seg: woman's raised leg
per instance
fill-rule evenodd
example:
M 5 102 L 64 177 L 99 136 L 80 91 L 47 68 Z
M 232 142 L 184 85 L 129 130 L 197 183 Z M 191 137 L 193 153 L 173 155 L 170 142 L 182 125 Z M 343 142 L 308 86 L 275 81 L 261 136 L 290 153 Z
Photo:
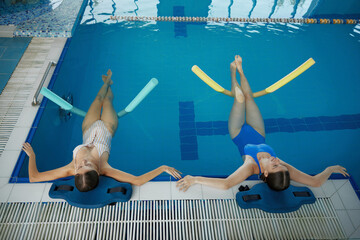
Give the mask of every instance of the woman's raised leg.
M 240 80 L 241 88 L 244 94 L 245 98 L 245 102 L 246 120 L 247 124 L 251 126 L 252 127 L 263 136 L 265 137 L 265 131 L 264 122 L 260 111 L 258 107 L 253 98 L 253 93 L 247 80 L 244 74 L 242 67 L 242 58 L 238 55 L 235 56 L 235 61 L 236 67 L 240 75 Z
M 231 91 L 234 96 L 234 101 L 230 114 L 228 123 L 228 127 L 230 136 L 232 139 L 236 137 L 239 133 L 245 121 L 245 100 L 244 95 L 237 81 L 236 76 L 236 67 L 235 62 L 236 61 L 232 62 L 230 66 L 231 74 Z
M 108 74 L 109 75 L 105 77 L 109 79 L 109 80 L 104 81 L 104 75 L 103 77 L 104 83 L 91 105 L 83 121 L 82 125 L 82 129 L 83 135 L 89 127 L 96 121 L 101 119 L 101 111 L 104 99 L 107 94 L 109 88 L 112 83 L 111 78 L 111 72 L 109 69 Z
M 118 126 L 118 117 L 116 111 L 114 110 L 113 103 L 113 94 L 111 89 L 110 86 L 103 102 L 103 110 L 101 115 L 101 119 L 104 123 L 107 128 L 114 137 L 114 135 Z

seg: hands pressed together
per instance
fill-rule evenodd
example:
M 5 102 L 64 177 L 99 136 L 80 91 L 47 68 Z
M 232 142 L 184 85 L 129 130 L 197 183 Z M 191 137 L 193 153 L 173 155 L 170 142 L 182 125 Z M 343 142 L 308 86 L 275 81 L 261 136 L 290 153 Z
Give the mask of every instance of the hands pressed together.
M 195 183 L 195 178 L 192 176 L 188 175 L 183 178 L 182 177 L 181 175 L 182 173 L 174 168 L 164 165 L 162 167 L 164 171 L 165 172 L 174 177 L 174 178 L 179 180 L 176 186 L 180 189 L 178 190 L 183 191 L 185 192 L 189 187 Z
M 185 191 L 183 192 L 187 191 L 187 189 L 195 183 L 195 178 L 192 176 L 188 175 L 178 181 L 176 186 L 178 187 L 180 191 Z
M 178 190 L 186 192 L 188 188 L 195 183 L 195 178 L 192 176 L 188 175 L 183 178 L 181 176 L 182 173 L 174 168 L 164 165 L 162 167 L 164 172 L 166 172 L 170 175 L 179 180 L 176 186 L 180 189 Z

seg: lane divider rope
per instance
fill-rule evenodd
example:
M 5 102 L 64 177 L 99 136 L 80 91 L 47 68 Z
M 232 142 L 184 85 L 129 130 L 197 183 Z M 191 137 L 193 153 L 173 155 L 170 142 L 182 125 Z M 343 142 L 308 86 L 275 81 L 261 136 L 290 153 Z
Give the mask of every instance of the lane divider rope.
M 178 17 L 170 16 L 172 17 L 166 16 L 150 17 L 142 16 L 111 16 L 109 20 L 114 20 L 137 21 L 157 21 L 162 22 L 160 21 L 177 22 L 229 22 L 252 23 L 294 23 L 317 24 L 356 24 L 360 23 L 360 19 L 336 19 L 314 18 L 230 18 L 208 17 Z

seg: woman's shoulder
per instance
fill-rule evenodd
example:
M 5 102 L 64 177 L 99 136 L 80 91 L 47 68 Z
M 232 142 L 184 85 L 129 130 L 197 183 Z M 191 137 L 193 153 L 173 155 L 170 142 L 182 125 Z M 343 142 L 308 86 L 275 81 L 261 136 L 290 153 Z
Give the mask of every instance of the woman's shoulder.
M 250 170 L 251 168 L 252 173 L 251 175 L 255 174 L 259 174 L 259 170 L 258 166 L 256 162 L 253 158 L 252 156 L 248 155 L 244 155 L 244 162 L 243 166 L 248 167 Z
M 64 168 L 67 172 L 69 175 L 75 175 L 75 160 L 73 159 L 70 163 L 64 166 Z
M 244 155 L 244 165 L 255 166 L 257 167 L 257 165 L 253 157 L 249 155 Z
M 107 160 L 101 158 L 105 155 L 103 154 L 100 159 L 100 175 L 106 175 L 107 171 L 111 171 L 113 169 L 109 164 Z

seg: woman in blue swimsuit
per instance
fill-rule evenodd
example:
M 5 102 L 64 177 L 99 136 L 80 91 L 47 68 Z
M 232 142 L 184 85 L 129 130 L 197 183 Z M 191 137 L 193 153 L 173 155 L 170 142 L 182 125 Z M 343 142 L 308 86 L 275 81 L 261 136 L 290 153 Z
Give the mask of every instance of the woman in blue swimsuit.
M 259 174 L 261 179 L 268 184 L 269 188 L 279 191 L 285 190 L 289 185 L 291 180 L 310 186 L 319 187 L 329 178 L 332 173 L 340 173 L 345 176 L 349 176 L 345 168 L 338 166 L 332 166 L 328 167 L 322 172 L 314 176 L 311 176 L 300 171 L 276 157 L 275 153 L 271 147 L 265 144 L 265 131 L 264 122 L 259 109 L 253 98 L 253 94 L 242 68 L 242 58 L 237 55 L 230 66 L 232 83 L 231 90 L 234 96 L 234 103 L 230 115 L 228 123 L 229 133 L 233 141 L 237 145 L 244 162 L 236 171 L 226 178 L 222 179 L 218 178 L 194 177 L 189 175 L 178 181 L 178 185 L 179 189 L 185 191 L 193 184 L 201 184 L 221 189 L 228 189 L 240 183 L 253 174 Z M 240 75 L 240 86 L 236 78 L 236 69 Z

